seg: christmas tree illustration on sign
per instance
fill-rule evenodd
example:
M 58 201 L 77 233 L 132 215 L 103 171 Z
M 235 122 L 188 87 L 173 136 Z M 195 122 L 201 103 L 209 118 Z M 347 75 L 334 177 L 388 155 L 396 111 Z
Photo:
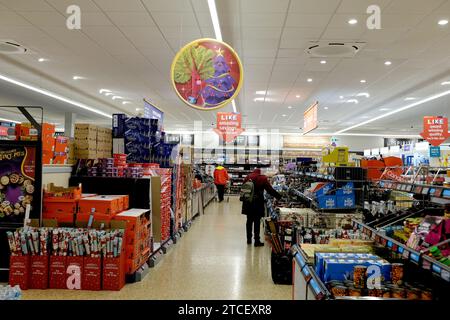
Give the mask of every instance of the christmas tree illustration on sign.
M 172 65 L 172 81 L 176 92 L 180 99 L 190 106 L 202 110 L 212 110 L 220 108 L 232 101 L 239 92 L 242 82 L 242 66 L 238 56 L 231 47 L 224 43 L 213 39 L 201 39 L 193 42 L 185 46 L 176 56 Z

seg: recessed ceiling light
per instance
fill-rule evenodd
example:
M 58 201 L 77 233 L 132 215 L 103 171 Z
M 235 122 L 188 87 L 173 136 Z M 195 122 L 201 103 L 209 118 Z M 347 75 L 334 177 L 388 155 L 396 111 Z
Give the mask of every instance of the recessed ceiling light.
M 448 24 L 450 22 L 446 19 L 441 19 L 443 20 L 439 20 L 438 23 L 439 25 L 443 26 Z
M 392 62 L 390 61 L 385 61 L 385 63 L 384 64 L 388 66 L 392 64 Z
M 358 23 L 357 19 L 351 19 L 349 21 L 348 19 L 348 23 L 351 25 L 354 25 Z
M 83 77 L 79 76 L 73 76 L 73 80 L 78 80 L 85 79 Z
M 288 115 L 284 114 L 283 113 L 282 117 L 286 117 Z
M 288 106 L 288 109 L 292 109 L 292 106 Z
M 366 80 L 363 79 L 359 81 L 362 83 L 366 83 Z
M 143 110 L 140 108 L 136 108 L 136 112 L 137 111 Z
M 260 95 L 265 95 L 267 91 L 263 90 L 259 91 L 256 91 L 255 94 Z
M 324 107 L 325 110 L 328 110 L 330 108 L 328 107 Z
M 130 104 L 132 103 L 129 101 L 123 101 L 122 103 L 123 105 Z
M 346 101 L 348 102 L 346 103 L 353 103 L 357 104 L 360 102 L 356 99 L 350 99 Z
M 408 97 L 403 100 L 405 101 L 409 101 L 416 100 L 416 98 L 414 97 Z
M 265 101 L 265 98 L 261 97 L 262 98 L 256 98 L 255 97 L 254 102 L 261 102 Z
M 112 91 L 108 89 L 100 89 L 99 92 L 101 94 L 105 93 L 109 93 Z
M 445 81 L 440 84 L 444 86 L 446 85 L 450 85 L 450 81 Z
M 39 58 L 38 61 L 40 62 L 44 62 L 48 60 L 44 58 L 43 58 Z
M 359 97 L 363 96 L 367 98 L 371 97 L 370 96 L 370 94 L 366 92 L 361 92 L 363 93 L 358 93 L 357 96 Z
M 301 97 L 300 95 L 296 95 L 296 97 L 297 99 Z
M 380 108 L 379 111 L 388 111 L 391 109 L 387 108 Z
M 106 91 L 105 96 L 110 96 L 114 94 L 111 92 L 107 92 Z
M 325 60 L 321 60 L 320 62 L 321 64 L 325 64 L 328 62 Z
M 308 78 L 307 81 L 308 82 L 312 82 L 314 80 L 312 78 Z
M 338 98 L 343 99 L 344 99 L 344 96 L 341 96 Z
M 123 97 L 119 96 L 114 96 L 113 95 L 112 100 L 120 99 L 123 99 Z
M 368 116 L 363 116 L 360 118 L 364 119 L 368 119 L 370 117 Z

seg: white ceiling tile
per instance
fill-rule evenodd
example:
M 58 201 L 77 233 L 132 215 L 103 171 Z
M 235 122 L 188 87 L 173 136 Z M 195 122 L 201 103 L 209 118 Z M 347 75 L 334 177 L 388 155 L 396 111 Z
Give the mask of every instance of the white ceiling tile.
M 18 11 L 54 11 L 54 9 L 48 4 L 43 0 L 31 0 L 33 1 L 27 0 L 1 0 L 0 3 L 4 5 L 6 7 L 13 10 Z
M 239 15 L 235 14 L 231 14 L 227 12 L 225 12 L 220 15 L 220 24 L 221 28 L 239 28 L 241 24 L 241 23 Z
M 246 48 L 244 52 L 244 58 L 250 57 L 251 58 L 273 58 L 276 56 L 277 50 L 275 49 L 262 50 L 256 49 L 248 49 Z
M 277 58 L 288 58 L 299 57 L 303 55 L 304 53 L 304 51 L 300 49 L 279 49 L 278 53 Z
M 102 12 L 84 12 L 83 10 L 82 17 L 82 29 L 84 25 L 85 26 L 111 26 L 113 25 L 110 19 Z
M 197 19 L 198 23 L 200 27 L 212 27 L 212 21 L 209 13 L 196 13 L 195 15 Z
M 102 10 L 96 5 L 94 1 L 90 0 L 46 0 L 49 4 L 55 8 L 60 12 L 66 13 L 67 8 L 71 5 L 78 5 L 80 8 L 83 15 L 87 12 L 97 12 Z
M 146 7 L 152 12 L 156 12 L 160 11 L 167 12 L 192 12 L 192 8 L 190 2 L 191 1 L 181 0 L 143 0 Z M 207 3 L 208 2 L 204 1 L 206 5 L 206 10 L 208 10 Z M 201 4 L 195 7 L 201 9 Z
M 351 30 L 354 29 L 364 30 L 364 31 L 368 30 L 366 24 L 367 16 L 366 16 L 362 14 L 359 15 L 355 14 L 335 14 L 332 18 L 328 26 L 328 28 L 339 28 Z M 358 23 L 355 25 L 351 25 L 347 23 L 351 19 L 357 19 Z M 383 20 L 382 23 L 383 25 Z
M 266 28 L 246 27 L 242 29 L 243 40 L 252 39 L 264 40 L 267 39 L 279 39 L 281 34 L 282 28 Z
M 275 1 L 271 0 L 246 0 L 241 2 L 242 14 L 253 13 L 284 13 L 288 10 L 289 0 L 279 0 Z
M 267 13 L 247 13 L 249 14 L 242 15 L 242 19 L 241 23 L 243 27 L 282 27 L 285 19 L 285 14 L 275 13 L 271 14 Z
M 192 12 L 183 12 L 179 13 L 173 12 L 156 12 L 152 14 L 156 22 L 160 26 L 196 26 L 198 25 L 194 15 Z
M 145 9 L 140 0 L 125 0 L 127 1 L 119 0 L 93 0 L 103 9 L 101 10 L 108 11 L 137 11 L 141 12 L 145 10 Z
M 164 48 L 169 49 L 167 43 L 161 34 L 158 28 L 154 27 L 121 27 L 122 31 L 131 42 L 137 47 L 143 47 Z
M 291 27 L 314 28 L 325 28 L 329 22 L 332 16 L 331 14 L 294 14 L 290 13 L 287 18 L 286 27 Z
M 281 57 L 279 56 L 276 60 L 276 65 L 303 65 L 306 61 L 307 59 L 305 55 L 301 56 L 289 57 Z
M 449 12 L 450 14 L 450 0 L 449 2 L 448 0 L 444 2 L 438 9 L 439 12 L 448 14 Z
M 408 30 L 407 28 L 384 28 L 377 30 L 369 30 L 361 37 L 360 41 L 366 41 L 368 46 L 375 44 L 378 48 L 381 43 L 385 44 L 389 44 L 399 39 L 404 35 L 405 35 Z
M 305 39 L 300 39 L 290 40 L 282 39 L 280 44 L 280 48 L 283 49 L 306 49 L 310 43 L 311 42 Z
M 292 28 L 286 27 L 283 31 L 282 38 L 283 40 L 288 41 L 300 39 L 315 40 L 317 40 L 323 32 L 325 28 Z
M 180 39 L 178 40 L 182 42 L 187 42 L 187 39 L 196 39 L 201 38 L 201 34 L 199 28 L 195 26 L 187 26 L 182 28 L 178 27 L 174 27 L 164 26 L 160 28 L 165 38 L 169 38 Z
M 149 14 L 145 11 L 141 12 L 121 12 L 113 11 L 111 12 L 107 12 L 107 14 L 112 21 L 118 26 L 156 26 Z
M 215 34 L 213 28 L 211 27 L 201 27 L 202 37 L 207 38 L 215 38 Z M 226 42 L 226 39 L 225 40 Z
M 262 41 L 258 39 L 246 39 L 244 43 L 244 49 L 248 48 L 254 50 L 276 49 L 278 48 L 278 39 L 267 39 L 263 41 Z
M 53 26 L 57 27 L 66 25 L 66 19 L 63 15 L 56 11 L 51 12 L 49 11 L 36 11 L 34 12 L 27 11 L 18 13 L 21 15 L 31 23 L 37 26 Z
M 412 28 L 419 24 L 424 17 L 423 15 L 415 14 L 399 13 L 401 14 L 390 14 L 386 13 L 382 15 L 382 19 L 381 22 L 382 28 Z
M 195 12 L 199 13 L 197 12 L 209 13 L 209 9 L 207 0 L 191 0 L 193 6 L 195 11 Z M 164 0 L 159 0 L 162 1 L 166 1 Z M 185 0 L 181 0 L 183 1 Z
M 4 27 L 7 26 L 19 26 L 17 27 L 26 26 L 30 26 L 31 24 L 24 18 L 17 14 L 13 12 L 7 11 L 0 11 L 0 26 Z M 1 28 L 0 31 L 1 33 Z
M 338 40 L 351 41 L 358 41 L 365 32 L 366 31 L 362 28 L 327 28 L 327 29 L 323 35 L 322 34 L 321 40 L 335 40 L 340 41 Z
M 341 1 L 342 0 L 291 0 L 290 10 L 289 11 L 290 13 L 309 14 L 333 14 Z
M 382 9 L 392 1 L 390 0 L 343 0 L 340 5 L 337 11 L 337 13 L 341 13 L 362 14 L 367 14 L 367 8 L 371 5 L 377 5 Z M 394 0 L 394 2 L 396 1 L 398 0 Z M 382 12 L 383 14 L 383 9 Z
M 444 0 L 428 0 L 424 1 L 420 0 L 395 0 L 390 3 L 385 10 L 387 14 L 388 13 L 403 14 L 409 13 L 416 14 L 428 14 L 437 8 L 446 1 Z

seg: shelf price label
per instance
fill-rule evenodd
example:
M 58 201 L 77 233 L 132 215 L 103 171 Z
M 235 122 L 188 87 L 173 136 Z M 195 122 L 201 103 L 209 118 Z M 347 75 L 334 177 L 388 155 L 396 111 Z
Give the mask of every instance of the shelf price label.
M 393 245 L 392 241 L 387 241 L 387 246 L 388 248 L 392 248 L 393 246 Z
M 432 271 L 437 274 L 440 275 L 441 275 L 441 269 L 442 271 L 441 267 L 436 264 L 432 264 Z
M 420 258 L 418 254 L 414 253 L 411 253 L 409 257 L 409 258 L 412 262 L 419 263 Z
M 314 291 L 316 295 L 316 297 L 319 293 L 323 292 L 322 291 L 319 286 L 315 280 L 316 279 L 311 279 L 310 284 Z
M 447 281 L 448 282 L 450 282 L 450 272 L 444 269 L 442 269 L 441 272 L 441 278 Z
M 397 250 L 397 251 L 399 254 L 403 254 L 404 252 L 404 248 L 400 246 L 399 246 Z

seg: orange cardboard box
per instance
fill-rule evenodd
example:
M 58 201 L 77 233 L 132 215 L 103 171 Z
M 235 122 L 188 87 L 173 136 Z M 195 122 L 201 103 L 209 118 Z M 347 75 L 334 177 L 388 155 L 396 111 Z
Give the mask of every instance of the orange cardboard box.
M 43 204 L 43 212 L 47 213 L 62 214 L 72 214 L 77 213 L 78 201 L 79 200 L 71 199 L 44 199 Z
M 121 212 L 120 208 L 123 207 L 123 196 L 105 195 L 100 196 L 85 198 L 81 199 L 79 203 L 79 213 L 91 213 L 94 208 L 96 213 L 111 215 Z M 120 204 L 122 200 L 122 205 Z
M 57 214 L 59 213 L 53 213 L 43 212 L 43 219 L 50 220 L 55 220 L 59 223 L 66 223 L 73 224 L 75 220 L 75 214 L 71 213 L 61 214 L 63 213 Z

